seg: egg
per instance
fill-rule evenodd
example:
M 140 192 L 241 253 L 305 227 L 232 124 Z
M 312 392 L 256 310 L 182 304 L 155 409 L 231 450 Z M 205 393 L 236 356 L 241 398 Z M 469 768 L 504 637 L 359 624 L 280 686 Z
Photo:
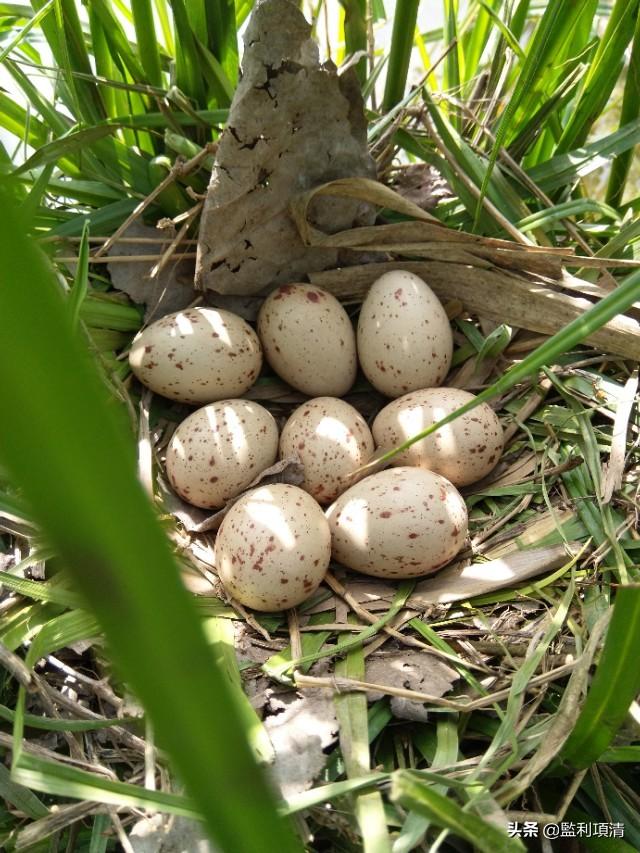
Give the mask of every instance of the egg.
M 219 530 L 214 547 L 214 562 L 220 578 L 227 592 L 243 605 L 261 611 L 278 611 L 296 606 L 313 594 L 323 579 L 329 564 L 331 552 L 331 541 L 329 525 L 319 505 L 308 493 L 297 487 L 283 484 L 277 484 L 254 489 L 242 496 L 228 511 Z
M 334 558 L 348 568 L 373 576 L 393 579 L 415 577 L 431 574 L 451 561 L 461 549 L 467 534 L 467 510 L 463 499 L 454 486 L 441 475 L 418 468 L 396 467 L 369 476 L 347 489 L 326 512 L 331 531 Z
M 258 317 L 257 328 L 267 360 L 275 372 L 292 387 L 310 396 L 343 396 L 351 387 L 355 379 L 357 367 L 355 335 L 351 322 L 345 310 L 333 295 L 317 287 L 305 284 L 289 284 L 280 287 L 269 295 L 263 304 Z
M 329 504 L 353 482 L 351 478 L 355 471 L 368 461 L 374 449 L 373 437 L 365 420 L 356 409 L 344 401 L 331 397 L 320 397 L 308 401 L 294 411 L 285 424 L 280 437 L 280 458 L 298 456 L 304 466 L 304 480 L 301 486 L 321 504 Z
M 397 397 L 413 390 L 441 385 L 450 367 L 453 349 L 453 340 L 450 325 L 442 304 L 425 282 L 412 272 L 392 271 L 383 275 L 374 282 L 362 305 L 357 328 L 357 347 L 360 364 L 364 373 L 374 387 L 386 396 Z
M 277 456 L 278 442 L 278 428 L 273 416 L 259 404 L 243 400 L 223 400 L 200 408 L 187 417 L 176 429 L 168 445 L 166 456 L 166 471 L 172 487 L 185 500 L 196 506 L 204 508 L 220 508 L 231 498 L 239 494 L 265 469 L 272 465 Z
M 254 384 L 262 365 L 262 350 L 256 333 L 242 318 L 228 311 L 209 308 L 193 308 L 168 315 L 141 331 L 133 341 L 129 356 L 129 361 L 132 371 L 141 382 L 155 392 L 176 401 L 196 405 L 241 396 Z
M 391 460 L 392 465 L 421 467 L 441 474 L 457 486 L 466 486 L 484 477 L 495 467 L 503 451 L 503 431 L 498 417 L 487 403 L 483 403 L 429 436 L 417 442 Z M 460 389 L 439 387 L 415 391 L 393 401 L 380 411 L 373 423 L 372 430 L 377 447 L 387 450 L 397 446 L 475 398 L 473 394 Z

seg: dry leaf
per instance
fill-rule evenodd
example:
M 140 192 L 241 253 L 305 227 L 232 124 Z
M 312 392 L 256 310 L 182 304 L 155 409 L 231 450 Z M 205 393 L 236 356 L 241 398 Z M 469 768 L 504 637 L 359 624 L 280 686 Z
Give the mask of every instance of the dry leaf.
M 272 775 L 285 799 L 310 788 L 325 766 L 328 757 L 325 751 L 336 741 L 338 725 L 331 693 L 321 689 L 309 689 L 300 696 L 294 693 L 283 694 L 270 700 L 272 714 L 264 719 L 264 726 L 268 733 L 275 751 L 275 762 L 271 769 Z
M 134 824 L 129 835 L 129 842 L 134 853 L 219 853 L 219 848 L 213 846 L 202 825 L 195 821 L 183 817 L 157 814 L 149 817 L 143 818 Z
M 117 289 L 129 295 L 134 302 L 146 305 L 144 321 L 149 322 L 159 319 L 167 314 L 181 310 L 191 304 L 198 295 L 193 286 L 193 260 L 172 261 L 154 278 L 150 278 L 150 272 L 156 262 L 121 262 L 107 264 L 113 286 Z M 124 238 L 151 238 L 155 241 L 166 236 L 166 242 L 136 243 L 117 241 L 108 253 L 111 256 L 130 256 L 154 254 L 160 255 L 170 246 L 172 235 L 165 235 L 159 230 L 133 222 L 122 236 Z
M 459 299 L 468 311 L 507 324 L 546 334 L 553 334 L 581 315 L 594 304 L 587 299 L 570 296 L 552 288 L 550 281 L 529 279 L 497 269 L 488 270 L 459 263 L 448 263 L 439 261 L 423 262 L 398 261 L 363 265 L 309 274 L 311 282 L 330 291 L 344 301 L 362 299 L 375 279 L 387 271 L 399 269 L 415 273 L 425 279 L 440 299 Z M 601 351 L 640 361 L 640 322 L 620 314 L 586 338 L 586 342 Z
M 426 607 L 436 604 L 443 604 L 476 597 L 506 587 L 512 587 L 544 572 L 555 570 L 568 562 L 570 558 L 564 545 L 553 546 L 514 552 L 498 559 L 467 565 L 457 563 L 444 569 L 433 576 L 417 584 L 407 603 L 409 607 Z
M 627 441 L 627 433 L 630 419 L 638 387 L 638 370 L 630 377 L 625 384 L 623 393 L 618 402 L 614 423 L 609 460 L 603 466 L 603 473 L 601 485 L 601 498 L 605 503 L 609 502 L 615 490 L 621 488 L 625 464 Z
M 376 684 L 407 689 L 437 697 L 442 696 L 449 691 L 459 676 L 453 669 L 431 655 L 418 651 L 404 649 L 387 652 L 378 652 L 366 659 L 365 681 Z M 397 718 L 424 722 L 427 718 L 427 712 L 422 703 L 391 696 L 391 710 Z M 371 702 L 381 698 L 383 694 L 370 692 L 366 694 Z
M 293 196 L 319 184 L 343 176 L 374 175 L 374 165 L 367 148 L 367 129 L 359 83 L 354 68 L 338 75 L 332 63 L 320 64 L 318 47 L 311 37 L 311 27 L 298 8 L 287 0 L 265 0 L 255 6 L 244 37 L 245 47 L 241 78 L 232 101 L 228 122 L 220 141 L 201 221 L 195 276 L 199 287 L 224 293 L 255 294 L 268 285 L 299 280 L 309 271 L 337 265 L 338 250 L 305 247 L 287 209 Z M 330 198 L 313 207 L 314 222 L 325 231 L 335 231 L 374 221 L 372 209 L 360 200 Z

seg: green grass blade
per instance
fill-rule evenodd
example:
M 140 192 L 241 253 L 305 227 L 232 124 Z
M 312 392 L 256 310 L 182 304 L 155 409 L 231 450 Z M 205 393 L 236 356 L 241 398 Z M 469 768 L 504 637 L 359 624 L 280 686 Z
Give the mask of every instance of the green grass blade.
M 73 131 L 38 148 L 31 157 L 17 168 L 13 174 L 17 175 L 56 162 L 62 157 L 68 157 L 80 151 L 92 142 L 99 140 L 113 133 L 113 129 L 107 125 L 99 125 L 79 130 Z
M 565 218 L 584 214 L 595 213 L 615 221 L 619 221 L 619 215 L 617 211 L 608 205 L 591 199 L 576 199 L 553 206 L 537 212 L 521 220 L 517 224 L 518 229 L 523 232 L 534 230 L 539 228 L 546 229 Z
M 0 763 L 0 798 L 11 804 L 21 812 L 33 820 L 48 816 L 49 810 L 35 794 L 27 788 L 15 782 L 11 778 L 10 773 L 4 764 Z
M 82 303 L 84 302 L 88 291 L 89 273 L 88 265 L 89 261 L 89 224 L 85 222 L 78 251 L 78 260 L 74 282 L 69 298 L 69 308 L 71 316 L 72 324 L 74 328 L 78 325 Z
M 514 117 L 525 97 L 533 90 L 544 70 L 547 63 L 551 62 L 558 43 L 566 34 L 567 22 L 571 20 L 571 11 L 576 7 L 572 0 L 558 0 L 549 4 L 538 24 L 527 50 L 527 57 L 520 70 L 517 81 L 510 96 L 509 101 L 494 133 L 495 141 L 491 151 L 488 167 L 481 188 L 481 197 L 477 204 L 475 218 L 478 219 L 481 208 L 481 200 L 487 193 L 492 173 L 497 161 L 499 151 L 504 145 Z
M 93 123 L 104 117 L 104 106 L 95 83 L 91 82 L 92 70 L 90 59 L 85 43 L 80 20 L 74 0 L 54 0 L 55 15 L 48 15 L 41 22 L 41 28 L 46 38 L 56 63 L 63 73 L 64 86 L 67 93 L 66 104 L 78 120 L 82 119 L 88 123 Z M 38 11 L 46 4 L 40 0 L 33 0 L 33 7 Z M 85 80 L 75 76 L 78 72 L 85 75 Z
M 173 13 L 174 23 L 176 31 L 176 84 L 183 94 L 193 99 L 202 107 L 207 106 L 196 44 L 196 39 L 190 24 L 184 0 L 169 0 Z
M 69 731 L 80 732 L 91 731 L 124 725 L 128 723 L 141 723 L 141 718 L 90 719 L 51 718 L 25 713 L 23 717 L 23 726 L 45 731 Z M 0 718 L 11 723 L 15 721 L 16 716 L 15 712 L 0 703 Z
M 619 124 L 621 128 L 635 120 L 640 116 L 640 99 L 637 95 L 640 91 L 640 15 L 637 16 L 635 31 L 627 71 Z M 612 164 L 606 195 L 606 202 L 616 208 L 621 204 L 632 163 L 633 153 L 630 149 L 615 158 Z
M 633 37 L 639 5 L 638 0 L 616 0 L 608 20 L 607 25 L 590 66 L 589 71 L 584 81 L 582 93 L 564 129 L 557 148 L 558 153 L 564 152 L 584 143 L 592 126 L 602 112 L 612 92 L 623 66 L 625 52 Z
M 111 815 L 99 814 L 94 818 L 91 836 L 88 853 L 105 853 L 109 840 L 108 829 L 111 824 Z
M 599 759 L 601 755 L 610 745 L 615 735 L 627 716 L 630 706 L 640 691 L 640 670 L 637 659 L 640 645 L 640 585 L 618 587 L 611 621 L 596 673 L 583 708 L 574 728 L 562 751 L 562 758 L 578 769 L 587 767 Z
M 404 95 L 412 48 L 419 4 L 419 0 L 397 0 L 395 12 L 382 107 L 383 112 L 388 111 L 401 101 Z
M 367 699 L 365 693 L 353 693 L 336 694 L 334 700 L 339 726 L 339 740 L 348 778 L 361 778 L 371 771 L 370 763 Z M 358 793 L 355 798 L 355 812 L 363 842 L 363 853 L 390 853 L 391 849 L 382 799 L 379 792 Z M 336 675 L 363 681 L 365 677 L 364 655 L 361 646 L 349 652 L 345 659 L 336 663 Z
M 514 45 L 518 43 L 509 31 L 507 26 L 501 19 L 498 13 L 504 0 L 475 0 L 471 7 L 480 6 L 479 10 L 474 9 L 474 21 L 472 26 L 466 30 L 461 39 L 461 52 L 464 58 L 464 81 L 468 82 L 479 73 L 481 59 L 492 31 L 492 23 L 498 26 L 503 26 Z
M 237 84 L 239 68 L 239 57 L 237 39 L 235 0 L 207 0 L 204 5 L 206 14 L 207 32 L 208 37 L 205 43 L 211 52 L 220 63 L 225 74 L 232 87 Z
M 547 193 L 572 183 L 601 167 L 605 161 L 631 149 L 640 142 L 640 119 L 636 119 L 620 129 L 580 148 L 567 153 L 557 154 L 545 162 L 527 169 L 529 177 L 542 189 Z
M 226 680 L 215 663 L 155 512 L 136 476 L 134 442 L 127 429 L 125 412 L 115 408 L 79 337 L 73 333 L 65 300 L 47 263 L 23 233 L 21 219 L 1 194 L 6 223 L 0 233 L 0 269 L 7 286 L 0 287 L 0 309 L 6 328 L 0 339 L 0 381 L 14 403 L 0 421 L 0 451 L 3 467 L 21 488 L 35 519 L 71 573 L 76 586 L 92 608 L 106 636 L 113 659 L 148 712 L 159 740 L 205 819 L 210 834 L 225 851 L 260 849 L 266 836 L 283 851 L 300 851 L 300 845 L 276 814 L 274 799 L 262 773 L 254 761 L 244 733 L 234 715 L 235 706 Z M 47 411 L 47 430 L 41 430 L 41 412 Z
M 506 853 L 521 853 L 526 849 L 519 839 L 512 839 L 492 824 L 475 815 L 464 810 L 454 801 L 442 795 L 420 778 L 420 773 L 400 770 L 392 774 L 391 800 L 404 807 L 420 814 L 436 825 L 453 833 L 471 843 L 475 849 L 484 853 L 495 853 L 499 851 Z
M 481 392 L 471 401 L 452 413 L 382 456 L 376 461 L 376 465 L 389 461 L 398 453 L 403 452 L 416 442 L 429 435 L 484 402 L 509 390 L 519 382 L 536 372 L 543 366 L 551 365 L 558 356 L 574 347 L 616 315 L 624 312 L 636 301 L 640 298 L 640 270 L 628 276 L 617 289 L 591 308 L 581 317 L 577 318 L 510 369 L 497 381 Z
M 131 0 L 131 8 L 136 36 L 136 42 L 141 64 L 149 83 L 154 86 L 161 87 L 163 83 L 160 56 L 156 34 L 151 0 Z
M 105 0 L 92 0 L 92 8 L 102 21 L 104 32 L 107 40 L 110 45 L 111 53 L 114 61 L 118 60 L 129 73 L 135 82 L 145 82 L 152 83 L 152 81 L 145 78 L 145 72 L 142 65 L 127 38 L 123 28 L 114 13 L 110 4 Z M 141 52 L 139 44 L 137 49 Z
M 443 65 L 443 90 L 455 99 L 460 97 L 461 67 L 460 45 L 458 39 L 457 19 L 458 15 L 458 0 L 444 0 L 444 39 L 445 47 L 450 47 L 445 57 Z M 449 112 L 451 123 L 459 132 L 461 128 L 461 120 L 457 110 L 453 107 Z
M 55 0 L 48 0 L 14 37 L 4 49 L 0 53 L 0 63 L 2 63 L 6 58 L 20 43 L 31 30 L 42 21 L 47 14 L 52 10 Z
M 352 55 L 359 51 L 367 51 L 367 5 L 366 0 L 339 0 L 345 14 L 344 22 L 345 42 L 346 53 Z M 366 57 L 362 57 L 355 66 L 361 84 L 365 83 L 367 76 Z
M 23 752 L 14 764 L 12 776 L 24 786 L 47 794 L 132 808 L 147 808 L 195 819 L 201 817 L 196 803 L 181 795 L 162 791 L 154 791 L 129 783 L 111 780 L 99 775 L 58 762 L 42 759 L 28 753 Z M 221 848 L 227 853 L 235 853 L 239 848 L 231 845 Z

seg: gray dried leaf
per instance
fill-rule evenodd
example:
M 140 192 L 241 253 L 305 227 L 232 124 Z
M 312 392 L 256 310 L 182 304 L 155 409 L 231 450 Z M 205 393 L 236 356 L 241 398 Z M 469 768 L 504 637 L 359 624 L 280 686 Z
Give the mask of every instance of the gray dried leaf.
M 130 296 L 135 303 L 146 305 L 144 322 L 152 322 L 166 315 L 183 309 L 193 302 L 198 295 L 193 286 L 194 266 L 193 261 L 186 260 L 170 261 L 157 277 L 151 278 L 150 274 L 156 262 L 144 262 L 140 261 L 108 263 L 107 267 L 114 287 Z M 109 257 L 115 257 L 157 254 L 159 256 L 169 247 L 173 235 L 168 234 L 163 242 L 141 243 L 123 242 L 127 238 L 152 238 L 156 241 L 164 236 L 161 231 L 134 222 L 108 252 Z
M 401 649 L 389 652 L 383 651 L 375 653 L 366 659 L 365 681 L 372 683 L 411 690 L 437 697 L 442 696 L 449 691 L 459 676 L 454 670 L 433 656 L 416 650 Z M 427 712 L 422 703 L 399 697 L 391 696 L 391 710 L 397 718 L 424 722 L 427 718 Z M 367 696 L 372 702 L 382 697 L 382 693 L 369 692 Z
M 134 853 L 219 853 L 219 848 L 215 847 L 208 839 L 201 823 L 181 817 L 157 814 L 150 817 L 143 818 L 134 824 L 129 835 L 129 841 Z
M 308 689 L 300 697 L 294 692 L 270 698 L 271 715 L 265 718 L 264 723 L 275 751 L 275 762 L 270 770 L 285 799 L 309 789 L 326 764 L 327 755 L 324 751 L 336 741 L 338 726 L 331 692 L 320 689 Z
M 212 289 L 222 293 L 255 294 L 268 285 L 299 280 L 308 272 L 336 266 L 341 255 L 337 249 L 304 246 L 288 208 L 293 196 L 338 177 L 374 176 L 375 168 L 367 149 L 366 126 L 361 92 L 354 68 L 339 76 L 332 63 L 320 64 L 318 47 L 311 37 L 311 28 L 299 9 L 287 0 L 263 0 L 255 6 L 246 31 L 242 75 L 231 105 L 229 119 L 220 141 L 201 220 L 195 278 L 200 289 Z M 357 199 L 326 197 L 313 204 L 313 223 L 327 233 L 374 222 L 373 208 Z
M 546 571 L 553 571 L 568 562 L 570 558 L 564 545 L 532 548 L 508 554 L 501 558 L 467 565 L 463 562 L 458 562 L 417 584 L 407 603 L 409 607 L 427 607 L 434 604 L 444 604 L 467 599 L 494 591 L 506 587 L 512 587 Z

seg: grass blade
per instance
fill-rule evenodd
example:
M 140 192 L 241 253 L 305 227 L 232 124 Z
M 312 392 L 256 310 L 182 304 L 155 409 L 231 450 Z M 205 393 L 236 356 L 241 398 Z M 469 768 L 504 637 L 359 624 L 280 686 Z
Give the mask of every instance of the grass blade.
M 20 217 L 1 193 L 6 222 L 0 233 L 0 268 L 6 285 L 0 288 L 0 311 L 7 327 L 0 339 L 0 378 L 13 403 L 0 421 L 1 464 L 20 487 L 35 519 L 69 569 L 78 590 L 89 603 L 105 633 L 114 660 L 145 707 L 158 737 L 202 813 L 210 834 L 224 850 L 260 849 L 266 835 L 284 852 L 301 849 L 288 827 L 277 817 L 273 797 L 236 718 L 232 694 L 207 645 L 194 608 L 182 583 L 167 541 L 144 490 L 136 478 L 134 444 L 122 411 L 115 408 L 79 337 L 72 330 L 67 306 L 46 262 L 23 233 Z M 47 412 L 47 430 L 40 429 L 42 411 Z
M 161 87 L 163 83 L 160 58 L 156 34 L 151 0 L 131 0 L 131 8 L 136 35 L 137 48 L 140 56 L 140 61 L 148 82 L 154 86 Z
M 621 128 L 637 119 L 640 114 L 640 100 L 637 95 L 640 90 L 640 14 L 636 20 L 636 27 L 628 65 L 619 123 Z M 606 195 L 606 202 L 615 207 L 620 206 L 623 196 L 633 157 L 633 153 L 630 149 L 615 158 L 612 164 Z
M 382 108 L 385 113 L 401 101 L 404 95 L 413 43 L 419 4 L 419 0 L 397 0 L 395 13 Z
M 507 853 L 520 853 L 526 849 L 519 839 L 512 839 L 494 825 L 464 810 L 455 802 L 435 790 L 420 778 L 420 773 L 400 770 L 392 774 L 391 799 L 406 808 L 421 814 L 431 822 L 470 842 L 476 850 L 486 853 L 494 853 L 498 850 Z
M 557 152 L 564 152 L 584 143 L 594 122 L 601 113 L 611 94 L 622 69 L 626 48 L 633 37 L 634 27 L 638 13 L 639 0 L 616 0 L 607 22 L 606 28 L 597 49 L 584 82 L 581 95 L 563 132 L 557 147 Z
M 574 728 L 563 749 L 562 757 L 576 768 L 586 768 L 596 761 L 609 746 L 628 713 L 630 706 L 640 691 L 640 669 L 637 662 L 638 649 L 640 645 L 640 585 L 620 587 L 617 592 L 613 612 L 604 647 L 595 676 L 583 708 Z
M 85 222 L 78 251 L 78 260 L 75 277 L 74 284 L 69 297 L 69 307 L 73 328 L 77 327 L 79 320 L 81 307 L 86 297 L 88 290 L 88 274 L 89 252 L 90 248 L 89 243 L 89 227 L 87 222 Z
M 367 5 L 366 0 L 338 0 L 344 9 L 344 22 L 345 44 L 346 53 L 352 55 L 359 51 L 367 51 Z M 366 57 L 362 57 L 355 66 L 361 84 L 365 83 L 367 75 L 366 62 Z
M 348 778 L 361 778 L 371 771 L 370 761 L 367 704 L 366 694 L 354 692 L 336 695 L 334 699 L 339 725 L 339 741 L 347 772 Z M 377 791 L 367 793 L 361 793 L 355 796 L 355 812 L 363 842 L 363 853 L 390 853 L 391 849 L 381 794 Z M 363 649 L 359 647 L 350 651 L 346 658 L 336 663 L 336 676 L 364 680 L 365 670 Z
M 491 151 L 488 167 L 481 188 L 481 195 L 476 208 L 476 221 L 480 214 L 482 200 L 488 191 L 490 179 L 497 160 L 499 151 L 503 147 L 513 119 L 524 99 L 533 90 L 541 75 L 546 64 L 551 61 L 558 42 L 564 37 L 567 27 L 567 22 L 571 20 L 571 14 L 575 9 L 575 4 L 569 0 L 558 0 L 549 4 L 538 24 L 527 50 L 527 57 L 521 68 L 517 81 L 504 112 L 495 131 L 495 141 Z
M 48 13 L 52 10 L 55 0 L 48 0 L 14 37 L 4 49 L 0 53 L 0 63 L 2 63 L 6 58 L 20 43 L 30 31 L 35 26 L 41 22 Z

